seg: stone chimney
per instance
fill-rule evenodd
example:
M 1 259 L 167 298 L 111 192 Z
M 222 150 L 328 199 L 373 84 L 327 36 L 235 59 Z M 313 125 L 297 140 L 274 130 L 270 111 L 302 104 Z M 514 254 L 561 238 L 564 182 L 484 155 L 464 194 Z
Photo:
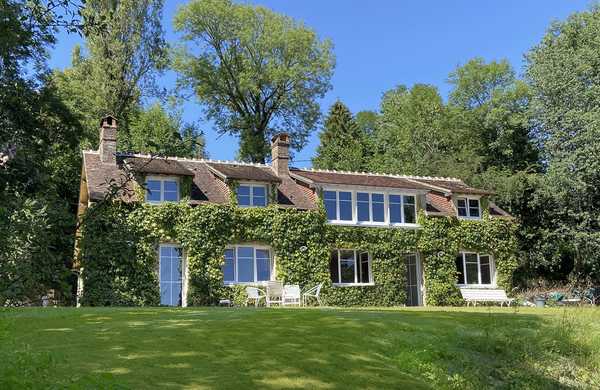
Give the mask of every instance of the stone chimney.
M 289 176 L 289 147 L 290 145 L 289 134 L 285 133 L 280 133 L 273 136 L 271 145 L 272 161 L 272 168 L 275 172 L 277 176 Z
M 99 153 L 101 162 L 108 164 L 116 164 L 116 153 L 117 131 L 117 121 L 113 116 L 109 115 L 101 119 Z

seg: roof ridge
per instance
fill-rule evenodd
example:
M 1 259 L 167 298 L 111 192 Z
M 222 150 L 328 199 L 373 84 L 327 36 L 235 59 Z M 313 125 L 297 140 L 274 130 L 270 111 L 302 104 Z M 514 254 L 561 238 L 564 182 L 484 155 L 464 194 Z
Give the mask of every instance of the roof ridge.
M 264 167 L 269 168 L 270 166 L 269 164 L 255 163 L 244 162 L 240 161 L 226 160 L 219 160 L 199 158 L 192 158 L 169 156 L 164 156 L 147 154 L 139 153 L 117 152 L 117 155 L 133 157 L 148 158 L 156 158 L 169 159 L 177 161 L 183 161 L 205 163 L 216 163 L 223 164 L 240 165 L 260 167 Z M 88 152 L 98 153 L 98 151 L 83 151 Z
M 359 175 L 378 176 L 398 178 L 406 179 L 419 180 L 438 180 L 445 181 L 462 182 L 462 180 L 458 178 L 447 177 L 427 176 L 403 175 L 384 173 L 364 172 L 352 171 L 330 170 L 326 169 L 304 168 L 295 168 L 301 171 L 329 173 L 346 174 Z

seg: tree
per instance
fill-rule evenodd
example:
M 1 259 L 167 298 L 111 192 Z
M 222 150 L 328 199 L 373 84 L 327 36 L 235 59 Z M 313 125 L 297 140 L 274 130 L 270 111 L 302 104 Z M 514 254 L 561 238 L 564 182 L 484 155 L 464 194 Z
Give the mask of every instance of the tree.
M 325 121 L 324 129 L 319 135 L 320 143 L 317 148 L 316 155 L 312 161 L 315 168 L 324 169 L 332 169 L 350 171 L 359 171 L 364 170 L 365 166 L 366 144 L 366 135 L 358 126 L 350 111 L 339 99 L 331 107 Z
M 381 103 L 381 111 L 374 135 L 375 155 L 371 162 L 371 170 L 410 175 L 440 175 L 468 177 L 475 171 L 479 161 L 469 146 L 469 140 L 461 136 L 462 129 L 456 126 L 458 122 L 456 113 L 447 108 L 435 87 L 417 83 L 411 90 L 402 85 L 385 93 Z
M 132 151 L 170 156 L 187 157 L 205 157 L 203 135 L 194 126 L 183 124 L 180 115 L 169 115 L 159 104 L 155 104 L 147 110 L 140 112 L 133 120 L 130 130 L 130 139 Z
M 130 149 L 128 133 L 131 117 L 135 114 L 143 97 L 154 96 L 158 94 L 155 78 L 168 66 L 168 49 L 161 24 L 163 0 L 124 0 L 118 1 L 88 0 L 82 12 L 85 21 L 103 20 L 102 28 L 85 28 L 84 32 L 87 55 L 83 55 L 80 48 L 75 47 L 72 61 L 73 67 L 62 72 L 56 71 L 54 77 L 62 98 L 73 112 L 77 114 L 86 132 L 85 147 L 96 148 L 98 141 L 98 120 L 104 115 L 111 114 L 119 119 L 120 127 L 119 149 L 124 150 Z
M 596 281 L 600 279 L 600 171 L 600 64 L 597 60 L 598 54 L 597 48 L 600 29 L 600 6 L 593 6 L 589 11 L 573 14 L 566 21 L 553 24 L 539 44 L 531 50 L 527 57 L 528 65 L 526 74 L 533 90 L 535 115 L 540 124 L 539 131 L 547 173 L 536 199 L 544 211 L 547 225 L 537 246 L 542 257 L 555 259 L 554 264 L 569 262 L 574 276 L 580 278 L 585 275 L 592 276 Z
M 214 120 L 220 133 L 229 133 L 240 137 L 239 155 L 241 159 L 262 162 L 269 153 L 268 140 L 273 133 L 283 130 L 291 133 L 292 147 L 300 149 L 306 144 L 308 135 L 316 128 L 320 114 L 319 106 L 316 99 L 322 97 L 331 87 L 330 83 L 334 62 L 331 45 L 328 40 L 320 41 L 312 30 L 286 16 L 277 14 L 263 7 L 235 4 L 228 0 L 194 0 L 180 9 L 174 20 L 175 30 L 183 33 L 184 40 L 197 46 L 196 51 L 183 47 L 176 56 L 175 67 L 181 75 L 181 84 L 192 88 L 205 109 L 206 118 Z

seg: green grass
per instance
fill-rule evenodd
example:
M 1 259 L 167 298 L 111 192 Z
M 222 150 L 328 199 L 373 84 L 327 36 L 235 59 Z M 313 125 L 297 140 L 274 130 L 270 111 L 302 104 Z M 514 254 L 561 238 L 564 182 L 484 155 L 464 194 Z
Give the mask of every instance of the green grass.
M 600 388 L 600 311 L 596 309 L 502 309 L 498 308 L 456 309 L 259 309 L 198 308 L 180 309 L 157 308 L 47 308 L 43 309 L 6 309 L 0 312 L 0 388 L 158 388 L 241 389 L 320 388 L 324 389 L 445 388 Z

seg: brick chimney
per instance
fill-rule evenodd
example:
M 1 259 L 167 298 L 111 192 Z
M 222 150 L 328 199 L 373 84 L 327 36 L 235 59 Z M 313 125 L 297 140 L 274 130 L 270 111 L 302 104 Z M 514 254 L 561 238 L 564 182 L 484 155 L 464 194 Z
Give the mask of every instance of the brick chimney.
M 272 168 L 275 172 L 277 176 L 289 176 L 289 149 L 290 143 L 289 138 L 289 134 L 285 133 L 280 133 L 273 136 L 271 145 L 272 161 Z
M 109 115 L 101 119 L 99 153 L 101 162 L 108 164 L 116 164 L 116 153 L 117 131 L 117 121 L 113 116 Z

